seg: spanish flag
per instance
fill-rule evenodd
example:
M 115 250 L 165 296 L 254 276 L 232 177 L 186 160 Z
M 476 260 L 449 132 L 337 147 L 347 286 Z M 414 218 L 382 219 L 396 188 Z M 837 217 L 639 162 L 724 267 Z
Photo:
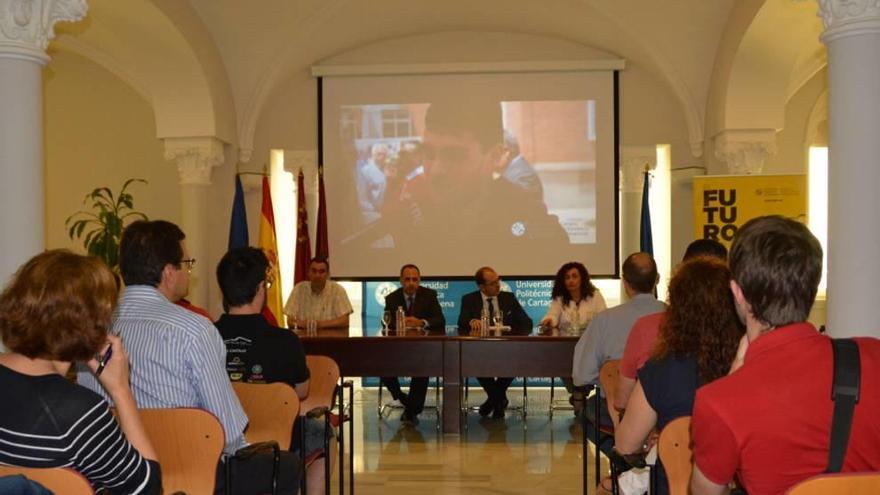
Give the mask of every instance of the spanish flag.
M 263 310 L 263 314 L 269 323 L 277 327 L 282 320 L 282 308 L 279 265 L 278 264 L 277 246 L 274 216 L 271 195 L 268 178 L 263 176 L 262 183 L 262 203 L 259 236 L 259 244 L 269 261 L 270 265 L 269 269 L 274 282 L 266 291 L 266 305 Z

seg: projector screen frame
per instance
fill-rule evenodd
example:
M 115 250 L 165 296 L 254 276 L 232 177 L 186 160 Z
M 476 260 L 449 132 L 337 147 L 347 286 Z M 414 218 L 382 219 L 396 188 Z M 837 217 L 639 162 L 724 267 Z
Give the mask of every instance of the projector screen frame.
M 324 149 L 323 80 L 325 75 L 334 76 L 409 74 L 477 73 L 508 72 L 591 70 L 610 70 L 612 74 L 613 183 L 614 235 L 613 244 L 614 268 L 612 273 L 591 273 L 589 278 L 620 280 L 620 95 L 619 76 L 626 63 L 622 60 L 597 60 L 593 61 L 510 63 L 504 62 L 488 64 L 447 64 L 440 66 L 434 64 L 420 65 L 352 66 L 312 66 L 312 74 L 316 81 L 317 101 L 317 164 L 319 173 L 323 173 L 324 161 Z M 545 280 L 554 278 L 556 272 L 536 275 L 524 275 L 513 273 L 501 273 L 501 277 L 522 280 Z M 389 280 L 389 275 L 383 276 L 355 276 L 331 277 L 336 280 L 367 282 Z M 450 275 L 448 276 L 423 276 L 422 281 L 450 281 L 473 280 L 473 275 Z

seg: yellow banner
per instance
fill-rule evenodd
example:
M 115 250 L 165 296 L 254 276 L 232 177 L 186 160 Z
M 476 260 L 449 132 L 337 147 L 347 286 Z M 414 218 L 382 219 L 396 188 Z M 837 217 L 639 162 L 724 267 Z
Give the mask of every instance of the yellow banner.
M 694 216 L 694 239 L 709 238 L 717 240 L 729 247 L 738 228 L 752 218 L 767 215 L 779 215 L 807 223 L 807 184 L 806 175 L 747 175 L 745 176 L 694 176 L 693 194 Z

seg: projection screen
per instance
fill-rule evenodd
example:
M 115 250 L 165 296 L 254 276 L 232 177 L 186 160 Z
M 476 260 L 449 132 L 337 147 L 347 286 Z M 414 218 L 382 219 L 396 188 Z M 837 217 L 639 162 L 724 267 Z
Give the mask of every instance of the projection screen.
M 613 70 L 461 74 L 324 76 L 321 81 L 321 135 L 333 277 L 342 278 L 394 277 L 403 263 L 416 263 L 427 277 L 470 276 L 479 266 L 490 265 L 505 276 L 549 276 L 567 261 L 583 261 L 592 275 L 617 275 L 617 249 L 616 78 Z

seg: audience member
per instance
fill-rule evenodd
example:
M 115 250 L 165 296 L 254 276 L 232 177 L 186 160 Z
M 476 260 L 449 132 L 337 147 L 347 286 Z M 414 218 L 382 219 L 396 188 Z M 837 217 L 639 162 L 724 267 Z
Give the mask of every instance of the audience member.
M 225 370 L 226 348 L 217 330 L 210 321 L 173 303 L 188 292 L 190 266 L 194 261 L 188 257 L 184 233 L 173 223 L 160 221 L 136 221 L 125 228 L 120 245 L 120 271 L 126 285 L 111 330 L 124 341 L 129 351 L 132 390 L 139 408 L 202 408 L 213 414 L 223 426 L 225 437 L 224 453 L 230 454 L 247 445 L 243 433 L 248 420 L 232 388 Z M 279 488 L 296 487 L 299 476 L 299 463 L 292 456 L 283 458 L 279 482 Z M 253 491 L 261 490 L 272 478 L 260 476 L 266 467 L 271 471 L 271 464 L 256 466 L 264 458 L 254 457 L 253 479 L 237 479 L 237 483 L 248 483 Z M 92 374 L 80 371 L 78 377 L 79 383 L 107 398 L 106 392 Z M 218 476 L 218 486 L 222 485 L 223 476 Z
M 294 333 L 270 325 L 262 314 L 270 281 L 266 279 L 270 269 L 269 261 L 262 250 L 252 247 L 241 247 L 229 251 L 219 262 L 216 273 L 224 304 L 229 309 L 215 324 L 226 345 L 226 368 L 231 380 L 249 383 L 266 383 L 283 382 L 293 387 L 301 401 L 308 396 L 310 374 L 302 344 Z M 323 450 L 324 432 L 324 422 L 317 419 L 308 419 L 304 422 L 298 419 L 292 441 L 292 450 L 300 450 L 300 428 L 305 426 L 306 440 L 305 453 L 307 458 L 312 458 Z M 322 493 L 324 489 L 324 462 L 333 460 L 331 455 L 326 455 L 309 464 L 307 471 L 307 493 L 312 494 Z
M 479 335 L 482 328 L 480 318 L 485 307 L 489 315 L 489 322 L 493 321 L 495 315 L 501 314 L 504 325 L 510 326 L 512 334 L 525 335 L 531 333 L 533 322 L 525 312 L 513 293 L 501 291 L 501 278 L 491 267 L 481 267 L 475 274 L 475 281 L 480 290 L 463 295 L 461 302 L 461 309 L 458 321 L 458 334 L 463 335 Z M 506 391 L 514 379 L 507 377 L 479 377 L 478 381 L 486 392 L 488 398 L 479 408 L 480 415 L 485 417 L 491 413 L 494 419 L 504 418 L 504 412 L 509 402 L 506 395 Z
M 576 344 L 573 361 L 573 381 L 575 386 L 583 386 L 597 383 L 600 369 L 604 363 L 610 360 L 620 359 L 628 336 L 634 322 L 642 316 L 664 310 L 665 305 L 656 299 L 654 292 L 658 279 L 657 267 L 653 258 L 648 253 L 633 253 L 623 262 L 623 286 L 629 300 L 625 303 L 606 310 L 596 315 L 587 329 Z M 583 410 L 588 418 L 588 438 L 595 439 L 594 427 L 613 425 L 612 421 L 607 411 L 606 399 L 595 394 L 586 403 Z M 613 436 L 599 434 L 599 448 L 608 455 L 613 445 Z M 600 417 L 594 419 L 595 403 L 596 399 L 599 403 Z
M 318 328 L 348 327 L 349 317 L 353 310 L 344 288 L 339 284 L 329 279 L 330 273 L 329 261 L 322 257 L 315 257 L 310 262 L 308 276 L 309 280 L 298 283 L 292 291 L 284 308 L 284 312 L 288 317 L 289 326 L 293 324 L 305 329 L 309 320 L 316 322 Z
M 400 282 L 402 287 L 392 292 L 385 297 L 385 310 L 390 311 L 392 315 L 396 314 L 398 308 L 404 308 L 405 314 L 405 323 L 407 327 L 425 330 L 430 334 L 439 335 L 445 335 L 445 318 L 439 303 L 436 291 L 420 285 L 420 272 L 418 266 L 411 264 L 407 264 L 400 269 Z M 412 377 L 410 383 L 409 394 L 403 394 L 397 377 L 383 377 L 381 380 L 391 393 L 394 399 L 399 401 L 404 405 L 405 409 L 401 417 L 401 422 L 418 425 L 418 415 L 423 411 L 428 382 L 428 377 Z M 396 319 L 392 318 L 389 326 L 397 331 Z
M 696 389 L 726 374 L 734 358 L 743 329 L 738 320 L 730 290 L 730 273 L 725 263 L 710 257 L 698 257 L 682 264 L 670 282 L 668 290 L 668 307 L 661 325 L 656 348 L 651 358 L 638 372 L 638 380 L 626 408 L 626 413 L 615 432 L 615 449 L 622 454 L 639 453 L 653 429 L 661 430 L 674 418 L 691 415 Z M 657 472 L 657 493 L 663 495 L 670 493 L 665 472 L 659 459 L 655 468 Z
M 20 268 L 0 297 L 0 335 L 9 352 L 0 355 L 0 387 L 8 404 L 0 410 L 0 464 L 27 467 L 69 467 L 81 473 L 98 492 L 123 494 L 157 494 L 161 492 L 161 476 L 156 454 L 143 428 L 129 384 L 129 368 L 126 350 L 119 338 L 108 333 L 118 291 L 114 275 L 100 259 L 76 255 L 64 250 L 52 250 L 36 256 Z M 113 400 L 116 408 L 115 419 L 106 401 L 91 391 L 70 382 L 65 377 L 73 361 L 86 362 L 89 369 Z
M 729 483 L 736 477 L 748 492 L 754 494 L 782 494 L 799 481 L 825 472 L 829 464 L 829 447 L 833 408 L 832 389 L 833 352 L 830 338 L 817 332 L 806 320 L 814 301 L 822 272 L 822 250 L 818 241 L 803 224 L 778 216 L 752 219 L 739 229 L 730 251 L 731 287 L 739 318 L 747 327 L 729 375 L 699 389 L 695 399 L 692 423 L 694 470 L 691 487 L 694 494 L 719 494 L 727 492 Z M 880 429 L 876 420 L 880 414 L 880 341 L 873 338 L 855 338 L 860 356 L 860 394 L 855 407 L 842 466 L 842 472 L 880 471 Z M 837 329 L 861 332 L 866 329 Z
M 624 409 L 636 382 L 636 373 L 650 357 L 654 350 L 664 313 L 660 312 L 645 316 L 636 321 L 628 336 L 621 360 L 619 372 L 620 376 L 614 406 L 616 410 L 620 411 Z M 683 257 L 682 263 L 699 256 L 709 256 L 727 262 L 727 250 L 724 245 L 714 239 L 698 239 L 689 244 Z

